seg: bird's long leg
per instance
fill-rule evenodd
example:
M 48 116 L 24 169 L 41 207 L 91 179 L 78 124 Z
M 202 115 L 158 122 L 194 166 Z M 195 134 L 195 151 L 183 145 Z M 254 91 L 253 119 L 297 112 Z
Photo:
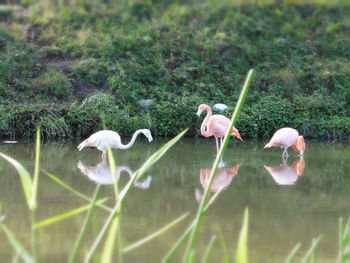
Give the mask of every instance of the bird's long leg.
M 220 140 L 220 149 L 222 147 L 223 141 L 223 137 L 221 137 Z
M 106 154 L 105 150 L 102 154 L 102 160 L 105 161 L 106 161 Z
M 219 151 L 219 146 L 218 143 L 219 145 L 218 139 L 219 138 L 215 137 L 216 145 L 217 154 Z

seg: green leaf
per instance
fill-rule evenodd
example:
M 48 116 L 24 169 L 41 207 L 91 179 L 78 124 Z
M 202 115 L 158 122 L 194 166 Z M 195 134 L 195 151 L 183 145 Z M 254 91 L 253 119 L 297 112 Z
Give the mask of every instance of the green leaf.
M 202 262 L 205 263 L 211 262 L 210 259 L 211 254 L 215 243 L 217 239 L 216 235 L 215 237 L 214 235 L 211 239 L 209 244 L 204 254 L 204 256 Z
M 38 184 L 39 173 L 40 165 L 40 144 L 41 140 L 40 135 L 40 124 L 36 132 L 36 143 L 35 162 L 34 174 L 33 183 L 33 192 L 31 201 L 31 205 L 34 210 L 37 206 L 37 200 L 36 200 Z
M 35 229 L 44 227 L 45 226 L 50 225 L 54 223 L 58 222 L 76 215 L 86 211 L 92 206 L 95 204 L 90 204 L 81 207 L 59 215 L 46 219 L 35 224 L 34 227 Z M 95 205 L 101 204 L 109 199 L 107 197 L 96 202 Z
M 302 263 L 307 263 L 310 258 L 315 252 L 317 249 L 318 244 L 322 237 L 323 236 L 319 236 L 317 239 L 313 239 L 312 244 L 310 248 L 306 253 L 302 261 Z
M 164 233 L 168 230 L 172 228 L 178 223 L 188 216 L 189 212 L 187 212 L 171 222 L 166 225 L 160 229 L 144 238 L 130 245 L 123 249 L 124 254 L 125 253 L 129 252 L 134 249 L 145 244 L 146 243 L 152 240 L 158 236 Z
M 91 204 L 92 199 L 91 199 L 87 196 L 76 190 L 61 180 L 57 177 L 50 173 L 44 171 L 47 176 L 48 176 L 54 181 L 59 184 L 66 189 L 80 197 L 90 202 Z M 108 211 L 112 211 L 112 208 L 111 208 L 107 206 L 102 204 L 98 204 L 97 206 L 102 208 Z
M 243 223 L 240 234 L 237 248 L 236 257 L 236 263 L 247 263 L 248 261 L 248 221 L 249 215 L 248 208 L 245 209 L 245 210 Z
M 301 245 L 301 243 L 298 243 L 293 249 L 287 258 L 285 262 L 286 263 L 292 263 L 293 261 L 293 259 L 298 251 Z
M 9 240 L 11 244 L 23 260 L 27 263 L 33 263 L 34 261 L 34 260 L 31 255 L 27 252 L 23 246 L 18 240 L 15 236 L 4 224 L 0 222 L 0 225 L 4 231 Z
M 119 216 L 115 216 L 113 220 L 110 227 L 109 232 L 106 239 L 105 244 L 100 262 L 103 263 L 108 263 L 112 262 L 113 255 L 116 236 L 117 236 L 117 231 L 119 227 L 119 221 L 120 217 Z
M 33 190 L 32 185 L 32 181 L 31 177 L 29 173 L 19 162 L 12 158 L 0 152 L 0 157 L 1 157 L 7 161 L 12 165 L 14 166 L 20 176 L 21 181 L 23 189 L 28 206 L 31 210 L 34 209 L 32 202 Z
M 87 229 L 87 227 L 91 219 L 93 213 L 96 206 L 96 200 L 99 194 L 100 186 L 101 185 L 97 185 L 95 191 L 91 200 L 91 205 L 84 220 L 83 224 L 78 237 L 76 241 L 71 255 L 69 259 L 69 262 L 71 263 L 77 261 L 75 260 L 80 247 L 82 241 Z

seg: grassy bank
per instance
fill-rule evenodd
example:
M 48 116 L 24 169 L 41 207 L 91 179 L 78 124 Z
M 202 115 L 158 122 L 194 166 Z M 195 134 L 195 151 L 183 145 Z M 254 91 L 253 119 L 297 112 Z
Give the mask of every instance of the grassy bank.
M 128 4 L 84 4 L 73 6 L 30 4 L 1 8 L 0 16 L 0 136 L 6 138 L 34 138 L 37 122 L 42 121 L 42 134 L 47 138 L 67 138 L 84 137 L 101 128 L 103 119 L 107 127 L 128 136 L 137 128 L 149 128 L 156 136 L 168 136 L 178 134 L 183 128 L 190 127 L 189 136 L 197 135 L 200 123 L 195 114 L 199 103 L 215 104 L 219 102 L 228 104 L 230 108 L 226 115 L 233 109 L 237 100 L 242 82 L 249 68 L 255 68 L 256 75 L 244 109 L 236 125 L 243 137 L 257 139 L 271 135 L 276 129 L 288 125 L 298 129 L 309 138 L 336 138 L 349 139 L 350 129 L 350 41 L 349 6 L 301 5 L 238 5 L 230 3 L 213 2 L 178 4 L 129 1 Z M 142 106 L 144 99 L 152 99 L 154 103 L 147 108 Z

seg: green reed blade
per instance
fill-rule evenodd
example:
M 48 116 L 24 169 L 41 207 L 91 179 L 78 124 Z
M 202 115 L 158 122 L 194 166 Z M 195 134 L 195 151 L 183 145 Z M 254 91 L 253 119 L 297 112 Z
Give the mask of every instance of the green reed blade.
M 88 262 L 90 261 L 97 248 L 107 231 L 112 221 L 116 215 L 119 210 L 124 199 L 134 182 L 139 178 L 154 164 L 178 141 L 187 131 L 189 129 L 186 129 L 163 146 L 157 151 L 149 157 L 146 161 L 131 177 L 126 185 L 120 193 L 116 204 L 106 221 L 99 234 L 92 246 L 87 256 L 85 261 Z
M 11 231 L 1 222 L 0 221 L 0 225 L 4 231 L 11 244 L 23 260 L 24 262 L 29 263 L 33 263 L 34 261 L 33 257 L 28 253 L 20 242 L 15 236 L 12 231 Z
M 203 257 L 202 262 L 205 263 L 211 262 L 210 260 L 210 256 L 211 256 L 214 245 L 217 239 L 217 237 L 215 236 L 213 236 L 210 241 L 206 250 Z
M 287 258 L 285 262 L 286 263 L 291 263 L 293 262 L 293 258 L 297 255 L 296 254 L 301 246 L 301 243 L 298 243 L 293 249 Z
M 54 181 L 59 184 L 66 189 L 80 197 L 90 202 L 91 204 L 92 200 L 89 197 L 78 191 L 73 188 L 67 184 L 57 177 L 52 174 L 45 171 L 43 172 L 48 176 Z M 108 211 L 112 211 L 112 208 L 111 208 L 107 206 L 102 204 L 98 204 L 97 206 L 104 209 Z
M 189 236 L 193 227 L 194 227 L 195 223 L 196 222 L 192 222 L 191 224 L 182 235 L 175 244 L 170 250 L 167 254 L 162 261 L 162 263 L 165 263 L 170 262 L 170 261 L 178 250 L 180 249 L 183 244 Z
M 37 206 L 37 198 L 36 200 L 37 195 L 38 181 L 39 177 L 40 161 L 40 145 L 41 141 L 40 132 L 40 125 L 39 125 L 36 132 L 36 143 L 35 162 L 34 174 L 33 183 L 33 192 L 31 201 L 31 205 L 33 208 L 34 210 Z
M 193 250 L 194 246 L 196 242 L 199 231 L 203 217 L 203 212 L 204 213 L 207 202 L 214 179 L 217 173 L 218 167 L 221 160 L 224 152 L 228 144 L 229 138 L 231 134 L 232 129 L 238 118 L 238 116 L 241 110 L 249 89 L 252 79 L 254 70 L 252 68 L 248 73 L 237 103 L 235 109 L 233 113 L 230 121 L 230 125 L 226 132 L 222 145 L 217 155 L 212 167 L 208 185 L 205 189 L 204 195 L 196 214 L 195 225 L 193 229 L 184 255 L 183 262 L 188 263 L 190 251 Z
M 117 231 L 119 227 L 119 221 L 120 217 L 119 216 L 115 216 L 113 220 L 109 229 L 108 234 L 106 239 L 104 248 L 102 253 L 101 260 L 98 262 L 104 263 L 108 263 L 112 262 L 113 255 L 116 236 L 117 236 Z
M 244 218 L 243 223 L 240 234 L 237 248 L 236 257 L 236 263 L 247 263 L 248 261 L 248 226 L 249 212 L 248 208 L 246 208 L 244 214 Z
M 306 253 L 302 261 L 302 263 L 307 263 L 308 261 L 313 255 L 317 249 L 319 241 L 321 240 L 322 236 L 317 237 L 319 238 L 313 239 L 312 244 L 310 248 Z
M 194 263 L 195 261 L 195 252 L 196 251 L 192 250 L 191 249 L 189 257 L 189 261 L 187 262 L 191 263 Z
M 78 237 L 76 241 L 71 255 L 69 259 L 69 263 L 77 262 L 76 261 L 76 257 L 78 253 L 82 241 L 93 213 L 96 206 L 96 200 L 99 194 L 100 186 L 101 185 L 97 185 L 95 191 L 91 200 L 91 205 L 84 220 L 83 224 Z
M 119 193 L 118 188 L 118 180 L 116 170 L 116 165 L 112 150 L 111 149 L 109 145 L 107 148 L 107 151 L 108 159 L 109 163 L 111 172 L 113 180 L 114 190 L 115 194 L 115 198 L 117 201 Z
M 30 209 L 34 209 L 31 202 L 33 194 L 32 180 L 30 175 L 29 173 L 19 162 L 12 158 L 2 153 L 0 153 L 0 157 L 1 157 L 10 163 L 17 171 L 20 176 L 21 181 L 23 189 L 28 206 Z
M 92 206 L 95 204 L 89 204 L 70 211 L 53 217 L 46 219 L 35 224 L 34 227 L 35 229 L 44 227 L 63 220 L 71 217 L 86 211 Z M 109 199 L 107 197 L 96 202 L 95 205 L 101 204 Z
M 127 253 L 136 248 L 143 245 L 148 242 L 152 240 L 160 235 L 164 233 L 168 230 L 172 228 L 181 221 L 186 218 L 189 214 L 189 212 L 187 212 L 174 220 L 155 232 L 140 240 L 135 242 L 132 244 L 123 249 L 123 253 Z

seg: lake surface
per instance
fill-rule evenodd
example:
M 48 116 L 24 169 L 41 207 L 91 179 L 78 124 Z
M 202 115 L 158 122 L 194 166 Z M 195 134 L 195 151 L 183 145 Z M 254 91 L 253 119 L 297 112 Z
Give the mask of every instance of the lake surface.
M 285 165 L 281 158 L 282 150 L 277 148 L 271 149 L 263 149 L 263 143 L 237 142 L 231 141 L 213 187 L 213 192 L 225 187 L 212 207 L 204 221 L 197 246 L 197 255 L 199 260 L 212 236 L 216 235 L 220 241 L 216 243 L 212 263 L 223 257 L 226 250 L 232 260 L 236 246 L 245 207 L 249 207 L 249 253 L 250 262 L 268 263 L 283 262 L 296 244 L 302 242 L 300 257 L 309 249 L 313 238 L 323 235 L 319 249 L 320 262 L 334 262 L 338 251 L 338 225 L 339 217 L 347 218 L 350 214 L 350 144 L 308 143 L 303 161 L 291 148 L 289 151 L 290 157 Z M 148 235 L 188 211 L 190 215 L 175 227 L 147 244 L 124 255 L 125 262 L 159 262 L 185 230 L 194 217 L 215 156 L 215 139 L 194 140 L 185 138 L 176 145 L 142 178 L 133 187 L 124 204 L 121 222 L 123 244 L 128 245 Z M 101 153 L 95 149 L 89 148 L 79 152 L 74 144 L 44 144 L 42 148 L 41 165 L 42 169 L 55 175 L 75 189 L 91 197 L 98 183 L 102 184 L 99 198 L 108 197 L 107 205 L 113 206 L 114 192 L 108 166 L 101 162 Z M 0 163 L 0 215 L 6 215 L 5 223 L 29 251 L 31 246 L 31 214 L 27 207 L 19 177 L 13 168 L 1 158 Z M 66 220 L 36 230 L 37 253 L 40 262 L 67 262 L 85 217 L 85 212 Z M 39 204 L 35 217 L 39 221 L 88 204 L 85 200 L 63 188 L 42 172 L 39 181 Z M 119 184 L 124 185 L 129 179 L 128 172 L 134 171 L 155 151 L 166 141 L 156 139 L 150 144 L 143 140 L 138 141 L 133 148 L 126 151 L 114 150 L 120 176 Z M 16 159 L 32 173 L 34 164 L 34 144 L 5 145 L 1 143 L 0 151 Z M 96 237 L 108 215 L 105 210 L 97 209 L 83 243 L 80 263 Z M 17 255 L 1 231 L 0 253 L 2 262 L 10 262 Z M 179 254 L 174 262 L 181 260 Z

